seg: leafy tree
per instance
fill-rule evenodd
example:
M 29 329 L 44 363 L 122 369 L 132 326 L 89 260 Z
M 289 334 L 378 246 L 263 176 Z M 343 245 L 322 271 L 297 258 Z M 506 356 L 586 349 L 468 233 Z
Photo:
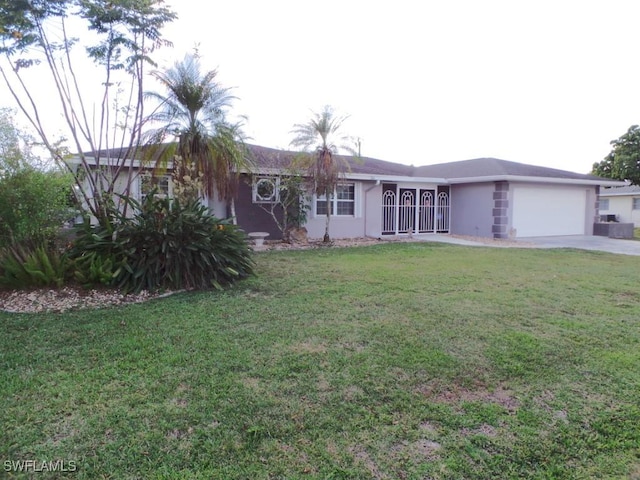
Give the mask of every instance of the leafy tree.
M 28 135 L 16 128 L 13 111 L 7 108 L 2 108 L 0 111 L 0 178 L 9 176 L 27 167 L 34 165 L 37 161 L 37 157 L 32 153 L 31 146 L 31 140 Z
M 168 43 L 161 35 L 162 27 L 175 18 L 175 14 L 165 6 L 163 0 L 0 0 L 0 73 L 10 94 L 56 161 L 74 176 L 77 191 L 86 206 L 100 222 L 107 222 L 116 182 L 125 174 L 126 195 L 132 184 L 134 170 L 127 167 L 130 159 L 138 157 L 144 116 L 142 92 L 146 66 L 153 63 L 150 54 L 157 48 Z M 65 151 L 60 148 L 60 140 L 53 137 L 44 117 L 45 112 L 57 111 L 64 120 L 63 125 L 74 149 L 79 152 L 80 166 L 76 168 L 65 162 Z M 87 56 L 93 61 L 95 70 L 91 72 L 91 83 L 81 77 L 74 52 L 78 39 L 69 35 L 70 30 L 82 31 Z M 45 81 L 53 86 L 56 98 L 48 98 L 46 103 L 39 103 L 38 94 Z M 29 75 L 30 70 L 37 68 L 49 73 L 48 81 L 41 75 Z M 92 97 L 83 86 L 94 87 L 99 92 Z
M 636 125 L 632 125 L 625 134 L 615 140 L 611 141 L 613 148 L 603 161 L 594 163 L 592 170 L 593 174 L 608 178 L 623 180 L 627 180 L 636 185 L 640 185 L 640 126 Z
M 44 242 L 52 238 L 70 215 L 71 178 L 58 169 L 44 170 L 37 156 L 31 150 L 28 135 L 15 127 L 10 111 L 5 109 L 0 112 L 0 246 L 25 242 Z
M 237 192 L 237 184 L 239 172 L 250 167 L 242 129 L 242 123 L 232 123 L 227 120 L 227 112 L 234 98 L 229 89 L 221 86 L 217 79 L 217 70 L 212 70 L 202 74 L 198 53 L 186 55 L 182 61 L 175 63 L 173 67 L 163 72 L 155 71 L 151 73 L 165 87 L 166 93 L 148 92 L 146 96 L 159 102 L 159 107 L 148 117 L 148 121 L 162 125 L 148 135 L 148 142 L 162 150 L 161 156 L 175 161 L 174 179 L 180 184 L 190 181 L 195 177 L 202 177 L 204 192 L 211 198 L 216 191 L 219 199 L 230 200 L 233 208 L 233 199 Z M 177 138 L 177 143 L 166 145 L 165 140 Z M 231 213 L 235 222 L 235 212 Z
M 324 243 L 330 243 L 329 228 L 332 208 L 330 202 L 333 193 L 349 167 L 348 163 L 342 158 L 338 156 L 338 151 L 343 150 L 355 156 L 355 150 L 347 143 L 351 140 L 340 131 L 344 122 L 349 116 L 336 116 L 333 107 L 326 105 L 320 113 L 312 112 L 313 116 L 307 123 L 295 124 L 292 131 L 294 138 L 290 143 L 293 147 L 302 149 L 308 161 L 308 174 L 311 179 L 314 192 L 318 195 L 324 195 L 327 202 Z
M 280 230 L 284 242 L 291 242 L 291 229 L 298 229 L 304 226 L 307 220 L 307 214 L 309 209 L 309 205 L 305 196 L 305 185 L 306 181 L 302 174 L 294 167 L 290 167 L 285 174 L 269 179 L 260 178 L 258 182 L 266 180 L 266 185 L 273 189 L 273 200 L 265 203 L 258 203 L 259 207 L 270 215 L 278 229 Z
M 0 179 L 0 243 L 5 244 L 27 240 L 40 240 L 44 241 L 52 239 L 60 229 L 65 221 L 72 217 L 69 199 L 71 192 L 71 180 L 69 176 L 58 170 L 52 171 L 41 171 L 31 167 L 26 167 L 6 177 Z

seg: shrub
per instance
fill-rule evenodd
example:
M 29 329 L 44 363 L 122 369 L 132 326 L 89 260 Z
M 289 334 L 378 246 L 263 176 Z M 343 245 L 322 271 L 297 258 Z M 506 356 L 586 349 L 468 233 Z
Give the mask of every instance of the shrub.
M 89 288 L 97 285 L 108 286 L 112 284 L 114 276 L 114 263 L 113 256 L 101 256 L 94 251 L 77 259 L 74 263 L 74 270 L 73 275 L 76 282 L 85 287 Z
M 135 213 L 133 217 L 128 218 L 116 213 L 113 224 L 95 227 L 83 226 L 71 253 L 79 270 L 78 278 L 95 282 L 98 276 L 103 283 L 111 274 L 111 284 L 127 292 L 138 292 L 142 290 L 175 289 L 197 289 L 218 288 L 250 275 L 253 271 L 253 261 L 244 233 L 228 221 L 217 219 L 209 214 L 207 208 L 194 201 L 181 204 L 178 200 L 158 199 L 150 194 L 142 204 L 125 197 Z
M 46 244 L 32 244 L 28 242 L 23 244 L 15 243 L 0 250 L 0 286 L 15 289 L 38 287 L 62 287 L 72 267 L 67 256 L 61 253 L 55 248 Z
M 14 241 L 21 242 L 27 240 L 39 243 L 53 238 L 69 215 L 70 208 L 71 182 L 69 176 L 56 171 L 42 171 L 29 167 L 25 167 L 6 176 L 0 176 L 0 245 L 8 246 Z

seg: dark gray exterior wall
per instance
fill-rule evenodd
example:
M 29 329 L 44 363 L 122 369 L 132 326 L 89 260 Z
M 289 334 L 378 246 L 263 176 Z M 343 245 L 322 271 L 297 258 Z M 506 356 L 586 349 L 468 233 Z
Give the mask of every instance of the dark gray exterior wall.
M 250 182 L 250 177 L 242 175 L 239 184 L 238 193 L 235 201 L 235 205 L 238 225 L 247 233 L 252 232 L 265 232 L 270 233 L 266 240 L 277 240 L 282 238 L 281 233 L 270 214 L 261 208 L 259 204 L 254 204 L 252 200 L 252 186 Z M 268 204 L 263 205 L 268 208 Z

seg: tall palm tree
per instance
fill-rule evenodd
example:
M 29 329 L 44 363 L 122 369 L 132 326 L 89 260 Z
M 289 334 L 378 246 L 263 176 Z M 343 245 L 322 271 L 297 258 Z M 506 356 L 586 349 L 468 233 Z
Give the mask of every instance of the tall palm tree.
M 338 156 L 338 151 L 343 150 L 353 155 L 357 153 L 348 144 L 349 138 L 341 133 L 341 128 L 348 116 L 337 116 L 331 106 L 326 105 L 320 113 L 312 112 L 313 116 L 307 123 L 295 124 L 291 132 L 295 136 L 289 144 L 296 148 L 301 148 L 309 160 L 308 172 L 316 195 L 324 195 L 327 202 L 324 243 L 330 243 L 329 227 L 332 209 L 331 198 L 345 172 L 350 168 L 346 160 Z
M 198 53 L 186 55 L 182 61 L 175 63 L 173 67 L 163 72 L 155 71 L 151 73 L 166 90 L 165 94 L 150 92 L 145 96 L 159 101 L 159 106 L 146 120 L 163 125 L 148 135 L 149 142 L 157 146 L 162 145 L 161 158 L 179 159 L 184 164 L 193 164 L 197 175 L 203 175 L 204 191 L 211 198 L 216 191 L 220 200 L 230 200 L 233 208 L 233 200 L 237 190 L 237 179 L 240 171 L 250 166 L 244 141 L 245 137 L 242 131 L 243 122 L 231 123 L 226 119 L 227 111 L 235 97 L 230 94 L 230 89 L 224 88 L 217 82 L 217 70 L 201 73 Z M 181 182 L 185 169 L 177 165 L 176 172 L 177 180 Z M 169 138 L 177 138 L 177 144 L 167 146 L 162 143 Z

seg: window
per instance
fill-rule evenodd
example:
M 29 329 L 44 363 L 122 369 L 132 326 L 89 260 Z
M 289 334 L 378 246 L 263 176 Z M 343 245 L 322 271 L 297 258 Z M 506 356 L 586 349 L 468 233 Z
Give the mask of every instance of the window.
M 331 212 L 332 215 L 343 216 L 353 216 L 355 213 L 355 185 L 351 183 L 352 184 L 342 184 L 338 185 L 334 193 L 330 196 Z M 326 195 L 317 196 L 316 203 L 316 216 L 326 215 L 327 211 L 327 206 Z
M 635 210 L 640 210 L 640 198 L 633 198 L 632 209 Z
M 273 203 L 278 201 L 278 179 L 273 177 L 261 177 L 256 179 L 253 185 L 253 203 Z
M 148 174 L 140 174 L 140 198 L 144 199 L 152 190 L 156 189 L 156 198 L 168 198 L 171 194 L 171 180 L 169 175 L 155 176 Z
M 600 199 L 599 201 L 598 208 L 603 211 L 609 210 L 609 199 Z

